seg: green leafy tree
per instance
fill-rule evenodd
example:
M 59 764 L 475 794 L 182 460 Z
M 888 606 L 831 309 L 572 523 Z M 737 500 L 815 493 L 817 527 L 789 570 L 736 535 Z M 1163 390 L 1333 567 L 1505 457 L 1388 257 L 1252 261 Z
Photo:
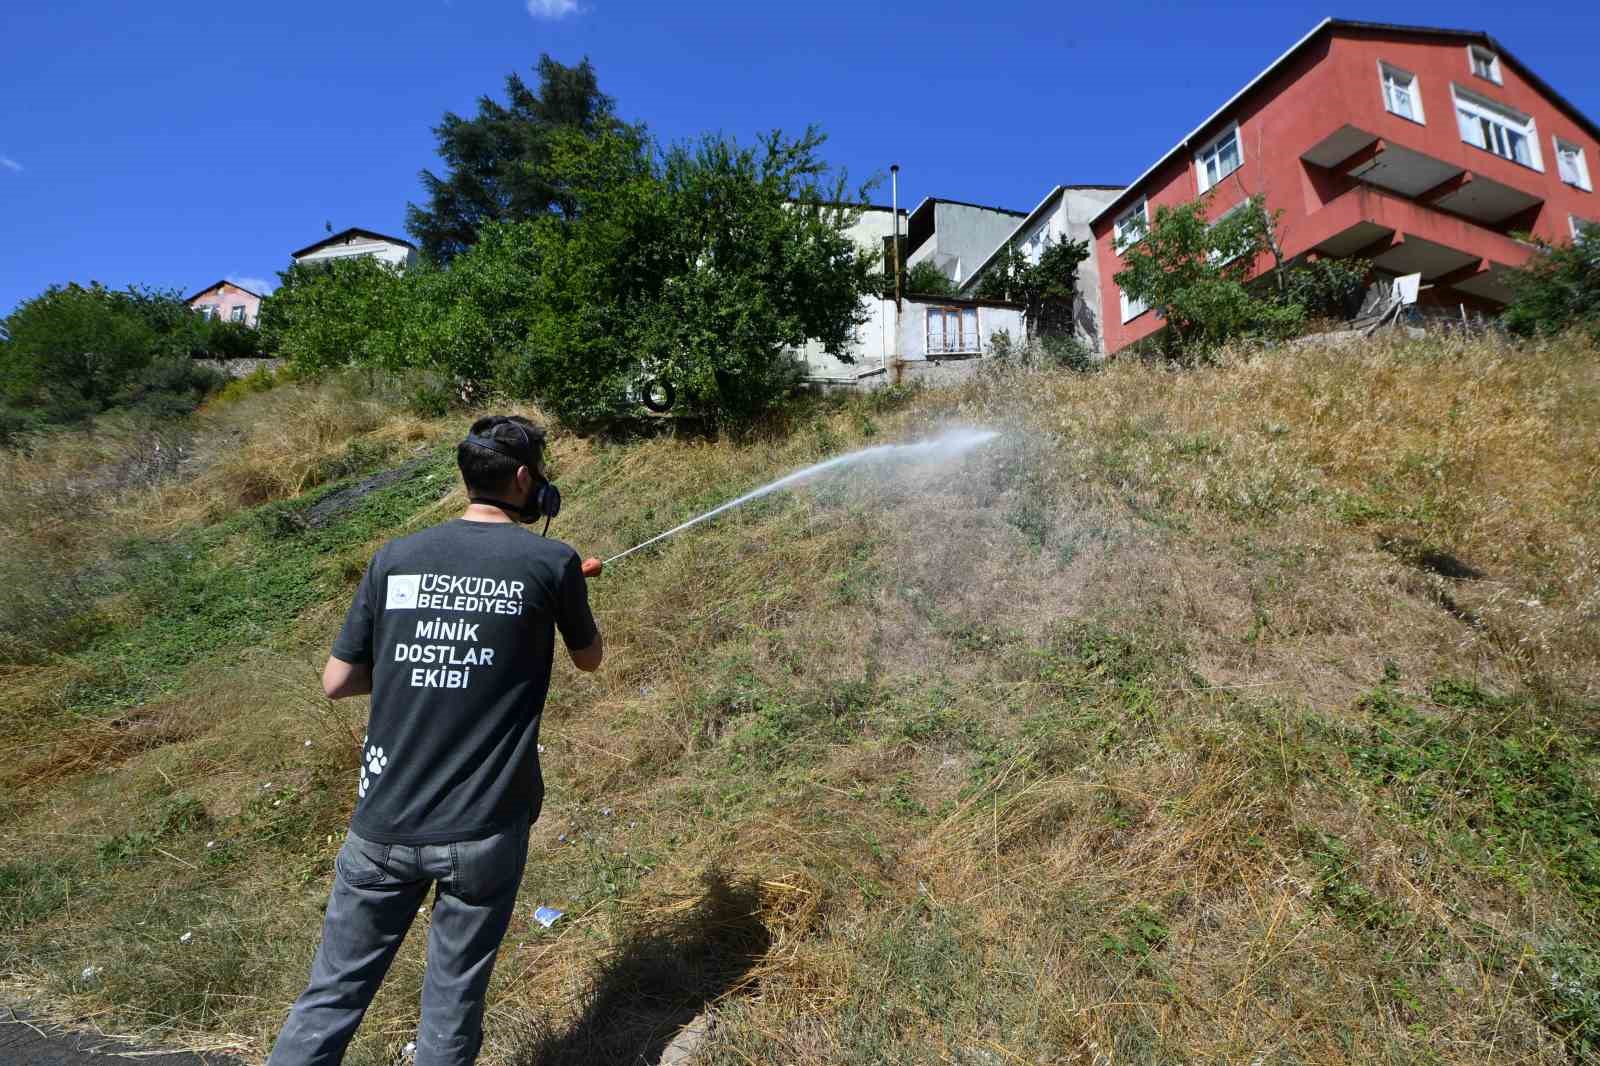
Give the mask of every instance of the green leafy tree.
M 407 279 L 401 271 L 372 257 L 360 256 L 296 265 L 279 274 L 281 286 L 262 302 L 259 321 L 265 347 L 290 360 L 299 369 L 310 372 L 355 365 L 366 365 L 394 369 L 415 365 L 421 353 L 405 343 L 401 317 L 418 310 L 406 300 Z
M 1509 276 L 1514 299 L 1503 316 L 1507 328 L 1520 335 L 1552 335 L 1576 327 L 1600 343 L 1600 226 L 1590 225 L 1581 230 L 1578 239 L 1569 243 L 1543 244 L 1543 253 Z
M 1283 337 L 1297 331 L 1306 314 L 1303 305 L 1281 297 L 1258 296 L 1247 286 L 1260 258 L 1272 250 L 1274 220 L 1258 197 L 1214 220 L 1209 218 L 1210 196 L 1176 206 L 1158 206 L 1150 226 L 1121 252 L 1125 266 L 1113 278 L 1130 299 L 1145 303 L 1164 321 L 1166 328 L 1158 342 L 1170 355 L 1201 356 L 1229 339 L 1247 336 Z M 1275 292 L 1282 294 L 1286 288 L 1281 280 Z
M 956 294 L 957 289 L 953 281 L 934 265 L 931 261 L 924 260 L 912 266 L 906 273 L 903 282 L 904 292 L 911 294 L 952 296 Z M 890 283 L 892 287 L 892 277 Z
M 205 347 L 208 325 L 188 309 L 177 292 L 132 287 L 115 291 L 95 282 L 86 287 L 75 284 L 53 286 L 19 305 L 5 320 L 6 342 L 0 348 L 0 388 L 7 403 L 61 411 L 94 411 L 111 405 L 139 374 L 157 360 L 186 358 Z
M 600 92 L 596 73 L 587 59 L 570 68 L 544 54 L 537 65 L 538 89 L 530 89 L 515 72 L 506 78 L 505 104 L 485 95 L 479 99 L 476 117 L 467 118 L 448 112 L 434 129 L 438 153 L 446 168 L 442 176 L 425 169 L 420 176 L 427 195 L 427 205 L 408 204 L 407 225 L 428 259 L 444 265 L 475 243 L 482 227 L 491 222 L 526 220 L 553 213 L 570 214 L 576 204 L 551 166 L 557 134 L 572 134 L 592 138 L 627 129 L 615 116 L 613 99 Z
M 980 279 L 975 291 L 979 297 L 1023 304 L 1028 334 L 1044 337 L 1072 336 L 1078 266 L 1090 255 L 1087 242 L 1051 238 L 1046 239 L 1036 261 L 1014 245 L 1006 245 Z
M 796 381 L 797 367 L 790 351 L 812 338 L 830 352 L 844 356 L 862 315 L 861 298 L 876 285 L 874 257 L 859 252 L 844 231 L 859 213 L 848 201 L 844 177 L 834 176 L 819 154 L 824 135 L 812 128 L 794 139 L 775 132 L 749 147 L 719 136 L 657 152 L 630 136 L 615 134 L 592 141 L 566 137 L 560 157 L 560 172 L 570 176 L 576 209 L 569 218 L 545 218 L 532 227 L 539 269 L 527 342 L 516 374 L 549 408 L 570 419 L 614 414 L 620 397 L 642 376 L 665 378 L 691 407 L 723 417 L 745 418 L 772 405 Z

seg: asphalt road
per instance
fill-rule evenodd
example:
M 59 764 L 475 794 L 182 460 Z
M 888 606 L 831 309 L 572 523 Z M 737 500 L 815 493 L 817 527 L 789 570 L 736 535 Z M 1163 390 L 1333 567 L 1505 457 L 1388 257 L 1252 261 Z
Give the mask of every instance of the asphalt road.
M 92 1033 L 79 1033 L 42 1023 L 30 1023 L 14 1012 L 0 1010 L 0 1066 L 155 1066 L 242 1066 L 240 1059 L 224 1055 L 181 1052 L 157 1053 Z

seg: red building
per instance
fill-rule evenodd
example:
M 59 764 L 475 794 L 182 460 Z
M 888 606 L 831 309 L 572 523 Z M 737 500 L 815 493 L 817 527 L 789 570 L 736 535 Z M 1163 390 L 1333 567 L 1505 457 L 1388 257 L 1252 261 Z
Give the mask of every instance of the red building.
M 1091 224 L 1100 273 L 1106 351 L 1116 351 L 1161 329 L 1160 316 L 1128 302 L 1112 278 L 1123 267 L 1119 252 L 1157 205 L 1176 205 L 1210 193 L 1213 220 L 1254 193 L 1264 194 L 1269 209 L 1282 211 L 1279 236 L 1287 262 L 1320 255 L 1370 259 L 1379 278 L 1420 272 L 1424 301 L 1492 311 L 1509 299 L 1502 272 L 1527 261 L 1535 247 L 1510 235 L 1525 232 L 1551 242 L 1573 239 L 1580 223 L 1599 221 L 1600 129 L 1486 33 L 1327 19 L 1319 25 L 1128 187 Z

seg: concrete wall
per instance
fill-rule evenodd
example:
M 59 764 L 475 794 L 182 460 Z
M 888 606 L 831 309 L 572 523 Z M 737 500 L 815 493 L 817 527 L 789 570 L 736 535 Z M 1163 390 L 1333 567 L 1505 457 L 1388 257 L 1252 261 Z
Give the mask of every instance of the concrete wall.
M 862 301 L 868 320 L 858 329 L 852 351 L 855 363 L 846 363 L 822 352 L 814 341 L 796 354 L 803 362 L 804 379 L 816 385 L 874 388 L 893 380 L 897 360 L 901 367 L 900 377 L 934 374 L 933 366 L 972 363 L 992 352 L 992 335 L 1005 330 L 1014 340 L 1023 337 L 1022 308 L 961 298 L 904 299 L 898 315 L 893 298 L 870 298 Z M 979 352 L 954 354 L 928 353 L 928 310 L 947 308 L 967 308 L 976 311 Z
M 1100 270 L 1096 258 L 1096 243 L 1089 223 L 1121 193 L 1119 189 L 1065 187 L 1050 210 L 1029 221 L 1012 240 L 1032 262 L 1037 262 L 1046 241 L 1082 240 L 1088 244 L 1090 255 L 1079 264 L 1076 274 L 1076 298 L 1073 315 L 1075 337 L 1096 351 L 1104 351 Z
M 358 256 L 371 256 L 387 263 L 404 267 L 413 265 L 418 255 L 414 249 L 395 242 L 381 241 L 359 236 L 355 236 L 344 242 L 319 248 L 315 251 L 295 259 L 295 263 L 306 263 Z
M 803 365 L 802 372 L 806 380 L 822 384 L 853 385 L 865 378 L 884 375 L 892 336 L 894 304 L 892 299 L 886 301 L 875 296 L 862 298 L 862 308 L 868 318 L 858 327 L 848 353 L 854 358 L 854 363 L 848 363 L 825 352 L 819 342 L 811 341 L 792 353 Z
M 248 358 L 222 359 L 203 358 L 194 360 L 196 364 L 217 369 L 230 378 L 243 378 L 260 369 L 275 371 L 281 368 L 286 361 L 281 358 Z
M 236 308 L 244 308 L 245 313 L 244 322 L 253 328 L 257 323 L 261 298 L 230 283 L 222 283 L 192 297 L 187 303 L 194 310 L 209 309 L 212 316 L 225 320 L 232 320 Z
M 1023 338 L 1023 313 L 1020 307 L 959 298 L 945 299 L 930 297 L 921 300 L 903 299 L 896 333 L 898 340 L 897 354 L 903 363 L 940 362 L 963 362 L 991 354 L 993 334 L 1003 331 L 1008 332 L 1014 341 Z M 981 348 L 979 353 L 955 355 L 929 354 L 927 350 L 927 314 L 929 310 L 942 308 L 974 309 L 977 314 L 977 332 Z M 894 302 L 888 299 L 884 316 L 891 324 L 894 320 Z
M 910 267 L 923 260 L 929 260 L 956 283 L 961 284 L 1015 228 L 1022 217 L 1020 213 L 942 201 L 933 201 L 934 225 L 932 235 L 908 255 L 905 267 Z
M 888 301 L 891 317 L 885 318 L 883 301 L 875 296 L 863 297 L 862 307 L 867 319 L 857 330 L 849 352 L 856 361 L 847 363 L 825 352 L 820 342 L 810 341 L 792 353 L 803 365 L 803 374 L 808 381 L 827 384 L 855 384 L 862 376 L 881 375 L 885 370 L 893 302 Z M 871 206 L 861 211 L 859 219 L 844 231 L 859 247 L 881 258 L 886 240 L 894 235 L 893 213 L 889 207 Z M 905 232 L 905 209 L 901 209 L 901 234 Z

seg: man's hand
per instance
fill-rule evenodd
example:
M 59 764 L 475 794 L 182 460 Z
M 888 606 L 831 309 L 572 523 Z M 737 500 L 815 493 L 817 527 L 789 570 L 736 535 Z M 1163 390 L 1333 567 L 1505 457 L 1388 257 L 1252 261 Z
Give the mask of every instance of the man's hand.
M 581 571 L 586 578 L 591 579 L 595 578 L 601 575 L 603 571 L 603 564 L 598 558 L 590 557 L 582 562 L 581 567 Z

